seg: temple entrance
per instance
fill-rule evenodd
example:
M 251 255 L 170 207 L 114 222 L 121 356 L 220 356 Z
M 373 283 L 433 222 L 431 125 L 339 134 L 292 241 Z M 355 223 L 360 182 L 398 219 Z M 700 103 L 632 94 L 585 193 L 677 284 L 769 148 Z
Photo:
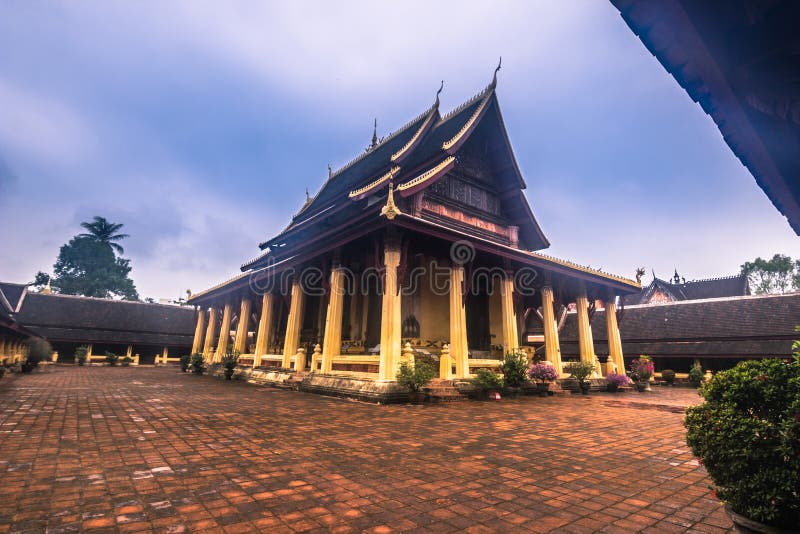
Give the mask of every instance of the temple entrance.
M 489 303 L 489 295 L 484 291 L 480 291 L 475 294 L 471 293 L 466 296 L 465 307 L 468 345 L 470 352 L 472 358 L 489 358 L 491 347 L 490 318 L 489 313 L 490 308 Z
M 377 280 L 371 278 L 369 286 L 368 294 L 366 298 L 367 302 L 367 316 L 365 338 L 365 347 L 368 351 L 380 344 L 381 336 L 382 298 L 378 291 Z

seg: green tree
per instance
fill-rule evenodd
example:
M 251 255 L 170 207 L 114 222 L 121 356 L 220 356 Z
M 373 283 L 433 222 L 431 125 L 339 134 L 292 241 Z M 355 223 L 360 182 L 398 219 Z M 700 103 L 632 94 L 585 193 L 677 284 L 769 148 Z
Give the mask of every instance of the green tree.
M 129 235 L 117 233 L 124 225 L 117 223 L 112 223 L 103 217 L 95 216 L 92 222 L 82 222 L 81 226 L 89 232 L 80 234 L 77 237 L 92 239 L 100 243 L 106 244 L 120 254 L 124 254 L 124 248 L 116 242 L 129 237 Z
M 757 257 L 753 262 L 745 262 L 741 267 L 742 274 L 746 275 L 752 291 L 756 294 L 783 293 L 796 289 L 800 289 L 800 259 L 794 260 L 787 255 L 775 254 L 771 259 L 767 260 Z
M 54 269 L 54 276 L 41 272 L 37 272 L 33 285 L 40 287 L 46 285 L 49 279 L 53 290 L 60 293 L 105 298 L 121 297 L 126 300 L 138 300 L 138 295 L 134 283 L 128 276 L 131 270 L 130 260 L 115 256 L 115 251 L 123 252 L 122 247 L 115 242 L 128 236 L 116 232 L 124 225 L 111 223 L 101 217 L 95 217 L 92 223 L 85 222 L 80 225 L 90 231 L 75 236 L 66 244 L 61 247 Z

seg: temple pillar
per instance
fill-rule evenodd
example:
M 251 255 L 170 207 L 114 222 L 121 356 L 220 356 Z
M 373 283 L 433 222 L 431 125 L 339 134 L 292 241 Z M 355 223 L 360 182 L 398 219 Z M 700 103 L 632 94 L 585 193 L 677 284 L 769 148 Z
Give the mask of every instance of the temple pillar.
M 208 313 L 208 321 L 203 350 L 203 354 L 204 360 L 210 362 L 212 357 L 213 342 L 216 335 L 217 313 L 216 308 L 211 308 Z
M 292 284 L 290 308 L 287 320 L 287 324 L 283 355 L 282 367 L 286 369 L 291 368 L 291 358 L 296 355 L 299 344 L 300 332 L 302 327 L 303 311 L 305 295 L 298 277 L 296 277 Z
M 162 364 L 166 365 L 168 364 L 169 350 L 167 346 L 164 346 L 162 350 Z
M 588 301 L 585 290 L 582 290 L 576 299 L 579 346 L 580 358 L 582 362 L 589 363 L 595 367 L 594 378 L 598 377 L 601 373 L 597 362 L 597 358 L 594 349 L 592 333 L 588 310 Z
M 239 320 L 237 326 L 236 335 L 234 345 L 234 350 L 240 354 L 247 354 L 247 338 L 250 313 L 251 313 L 252 303 L 251 299 L 242 296 L 240 307 Z
M 322 366 L 320 370 L 323 373 L 330 373 L 332 369 L 332 361 L 334 357 L 339 356 L 341 349 L 342 328 L 344 296 L 345 291 L 344 282 L 344 269 L 338 266 L 332 269 L 330 283 L 330 292 L 322 346 Z M 317 371 L 313 367 L 311 371 Z
M 450 331 L 450 357 L 454 360 L 456 369 L 455 378 L 469 378 L 467 331 L 465 307 L 463 300 L 462 288 L 464 277 L 464 268 L 460 266 L 453 266 L 450 271 Z
M 563 373 L 563 369 L 560 348 L 560 344 L 558 332 L 558 328 L 555 317 L 553 290 L 551 286 L 547 285 L 541 289 L 542 301 L 542 313 L 544 330 L 545 346 L 545 358 L 555 369 L 560 376 Z
M 507 273 L 501 284 L 501 304 L 502 326 L 503 343 L 504 353 L 507 353 L 519 348 L 519 342 L 516 316 L 514 310 L 513 298 L 514 284 L 513 273 Z
M 203 340 L 203 332 L 205 328 L 205 313 L 201 308 L 198 312 L 196 327 L 193 342 L 191 354 L 200 352 Z
M 262 308 L 259 322 L 254 356 L 253 367 L 259 367 L 261 364 L 261 357 L 267 353 L 269 338 L 271 334 L 270 330 L 272 322 L 272 316 L 274 297 L 273 293 L 265 293 L 262 298 Z
M 226 354 L 230 336 L 230 330 L 232 311 L 232 303 L 225 303 L 223 313 L 218 342 L 214 358 L 214 363 L 217 363 L 221 361 L 223 355 Z
M 605 301 L 605 313 L 607 328 L 607 334 L 609 350 L 609 359 L 616 367 L 616 373 L 625 374 L 625 367 L 620 333 L 619 329 L 614 296 L 612 295 Z
M 379 376 L 379 380 L 395 380 L 400 359 L 402 334 L 401 297 L 398 290 L 397 271 L 400 261 L 400 246 L 396 240 L 387 240 L 384 249 L 384 265 L 385 271 L 382 300 L 381 330 Z
M 93 345 L 91 344 L 89 344 L 87 348 L 87 352 L 86 359 L 89 364 L 91 364 L 93 355 L 92 354 Z

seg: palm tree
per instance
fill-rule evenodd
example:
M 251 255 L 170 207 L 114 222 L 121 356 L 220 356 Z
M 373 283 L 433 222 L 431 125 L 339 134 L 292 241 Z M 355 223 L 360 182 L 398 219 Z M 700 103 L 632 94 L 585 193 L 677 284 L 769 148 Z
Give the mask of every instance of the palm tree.
M 128 237 L 130 235 L 117 233 L 124 225 L 110 222 L 103 217 L 95 216 L 92 222 L 82 222 L 80 226 L 89 231 L 86 233 L 81 233 L 78 237 L 93 239 L 100 243 L 104 243 L 116 250 L 120 255 L 124 253 L 123 247 L 116 242 Z

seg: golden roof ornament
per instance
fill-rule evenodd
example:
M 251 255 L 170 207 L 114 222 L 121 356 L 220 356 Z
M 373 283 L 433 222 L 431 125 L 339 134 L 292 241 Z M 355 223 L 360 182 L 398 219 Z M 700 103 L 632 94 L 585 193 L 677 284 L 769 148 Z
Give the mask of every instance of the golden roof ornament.
M 388 220 L 392 220 L 398 215 L 403 213 L 400 210 L 396 205 L 394 201 L 393 190 L 393 181 L 391 178 L 389 181 L 389 189 L 388 193 L 387 202 L 381 210 L 380 216 L 385 216 Z
M 52 294 L 52 290 L 50 280 L 49 276 L 48 279 L 46 286 L 42 289 L 41 293 L 44 294 Z
M 378 143 L 377 132 L 377 118 L 375 118 L 374 121 L 374 127 L 372 139 L 371 144 L 371 148 L 375 148 L 376 147 Z

